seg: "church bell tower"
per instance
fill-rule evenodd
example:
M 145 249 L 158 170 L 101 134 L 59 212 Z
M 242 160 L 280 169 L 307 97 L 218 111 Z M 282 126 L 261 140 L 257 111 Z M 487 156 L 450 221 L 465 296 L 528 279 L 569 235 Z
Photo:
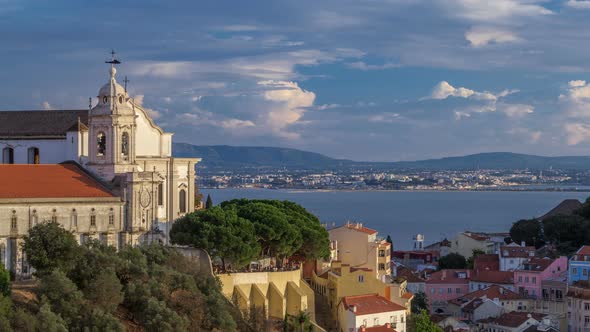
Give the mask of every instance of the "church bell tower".
M 89 161 L 86 166 L 105 181 L 110 181 L 118 174 L 131 172 L 136 168 L 135 157 L 136 117 L 134 107 L 125 88 L 118 84 L 115 77 L 117 71 L 115 66 L 121 62 L 115 58 L 115 54 L 113 51 L 111 61 L 106 61 L 110 66 L 110 81 L 102 86 L 97 96 L 98 102 L 89 112 Z

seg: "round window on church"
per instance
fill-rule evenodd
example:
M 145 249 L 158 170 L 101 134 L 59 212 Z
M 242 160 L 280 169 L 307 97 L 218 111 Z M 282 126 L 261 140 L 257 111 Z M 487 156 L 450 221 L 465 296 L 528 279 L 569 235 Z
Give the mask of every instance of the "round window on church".
M 108 100 L 107 96 L 104 96 L 103 99 L 103 103 L 106 104 Z

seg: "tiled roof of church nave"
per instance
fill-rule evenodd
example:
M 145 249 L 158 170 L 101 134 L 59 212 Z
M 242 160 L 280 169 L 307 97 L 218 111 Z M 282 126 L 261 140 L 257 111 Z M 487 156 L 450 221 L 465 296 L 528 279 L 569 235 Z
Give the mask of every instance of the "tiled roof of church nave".
M 33 137 L 56 138 L 61 138 L 65 137 L 67 132 L 87 129 L 88 119 L 88 110 L 40 110 L 35 111 L 0 111 L 0 138 L 16 138 Z
M 116 196 L 76 164 L 72 163 L 65 163 L 61 164 L 0 164 L 0 199 L 39 198 L 112 198 Z

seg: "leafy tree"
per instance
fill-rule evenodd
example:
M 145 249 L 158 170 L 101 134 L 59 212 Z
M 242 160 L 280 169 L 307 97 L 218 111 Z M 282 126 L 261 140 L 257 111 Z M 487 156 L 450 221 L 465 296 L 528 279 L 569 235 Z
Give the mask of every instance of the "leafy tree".
M 587 244 L 590 237 L 590 220 L 578 215 L 566 216 L 558 216 L 560 215 L 543 220 L 543 225 L 545 237 L 548 242 L 556 245 L 557 249 L 561 254 L 568 255 L 574 252 L 583 245 Z
M 255 236 L 255 232 L 254 225 L 246 220 L 238 216 L 234 209 L 225 210 L 219 207 L 213 207 L 209 209 L 197 211 L 186 215 L 175 222 L 170 232 L 171 241 L 178 244 L 189 245 L 208 251 L 212 256 L 221 258 L 225 267 L 226 261 L 231 261 L 235 267 L 240 267 L 246 265 L 255 258 L 257 257 L 260 251 L 260 247 Z
M 14 313 L 12 319 L 12 328 L 17 331 L 28 332 L 33 332 L 37 331 L 37 318 L 33 314 L 26 310 L 22 308 L 17 308 Z
M 9 271 L 5 269 L 3 265 L 0 264 L 0 294 L 5 296 L 9 296 L 11 292 L 10 287 L 10 275 Z
M 29 262 L 36 270 L 38 275 L 48 274 L 53 270 L 57 268 L 67 271 L 71 268 L 77 255 L 79 246 L 76 241 L 72 233 L 68 232 L 58 222 L 46 222 L 37 225 L 30 229 L 28 235 L 24 237 L 23 249 L 27 257 Z
M 108 313 L 114 312 L 118 305 L 123 302 L 122 286 L 113 270 L 108 269 L 99 273 L 90 283 L 84 291 L 87 299 L 94 303 L 99 308 Z
M 100 332 L 104 331 L 115 332 L 124 332 L 125 330 L 123 325 L 116 317 L 109 313 L 97 308 L 88 310 L 85 314 L 83 320 L 79 322 L 79 325 L 77 326 L 78 330 L 86 332 Z
M 476 257 L 480 255 L 485 254 L 485 252 L 479 249 L 475 249 L 472 251 L 472 255 L 467 261 L 467 267 L 470 269 L 474 269 L 474 262 Z
M 47 303 L 42 304 L 38 313 L 36 317 L 37 319 L 37 330 L 47 332 L 68 332 L 67 326 L 63 319 L 58 315 L 51 311 L 51 306 Z
M 545 244 L 544 239 L 541 223 L 536 219 L 522 219 L 513 224 L 510 230 L 510 235 L 513 241 L 520 244 L 523 240 L 528 246 L 534 246 L 538 248 Z
M 411 304 L 411 310 L 412 314 L 419 314 L 423 311 L 429 312 L 428 311 L 428 306 L 427 297 L 425 293 L 423 292 L 419 292 L 415 294 Z
M 71 280 L 67 278 L 65 274 L 59 270 L 54 270 L 51 274 L 46 276 L 41 280 L 40 293 L 43 299 L 46 299 L 51 307 L 52 311 L 61 316 L 68 325 L 80 320 L 80 310 L 84 304 L 83 294 Z
M 439 270 L 446 269 L 463 269 L 467 267 L 467 262 L 464 256 L 461 255 L 457 253 L 451 253 L 447 255 L 440 258 L 438 264 L 438 268 Z
M 433 322 L 430 319 L 427 312 L 424 310 L 419 314 L 415 314 L 410 316 L 411 320 L 408 320 L 408 331 L 415 332 L 443 332 L 443 329 L 438 326 Z
M 208 193 L 205 205 L 206 210 L 207 209 L 209 209 L 213 207 L 213 202 L 211 197 Z

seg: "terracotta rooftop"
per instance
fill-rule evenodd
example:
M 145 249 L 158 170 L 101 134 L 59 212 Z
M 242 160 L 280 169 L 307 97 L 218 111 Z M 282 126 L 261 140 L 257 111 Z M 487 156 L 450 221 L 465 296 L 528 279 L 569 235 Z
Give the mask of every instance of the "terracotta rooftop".
M 586 245 L 584 246 L 583 246 L 575 253 L 578 255 L 590 255 L 590 246 Z
M 535 250 L 536 250 L 534 246 L 501 246 L 500 251 L 500 253 L 501 257 L 508 258 L 526 258 L 534 256 Z
M 405 267 L 400 266 L 398 267 L 397 268 L 397 276 L 400 277 L 404 277 L 407 281 L 409 283 L 414 283 L 425 282 L 425 280 L 421 278 L 417 275 L 415 274 L 409 269 Z
M 371 235 L 377 233 L 377 231 L 373 229 L 368 228 L 363 226 L 362 223 L 348 223 L 339 227 L 344 227 L 349 229 L 354 230 L 365 233 Z
M 365 331 L 368 332 L 396 332 L 396 330 L 391 327 L 391 325 L 388 327 L 385 325 L 381 326 L 377 326 L 365 328 Z
M 477 270 L 472 274 L 471 279 L 473 281 L 492 283 L 510 284 L 514 284 L 514 272 L 510 271 L 503 271 L 481 270 Z
M 17 198 L 100 198 L 117 197 L 99 182 L 76 164 L 72 163 L 65 163 L 61 164 L 40 164 L 36 165 L 22 164 L 0 164 L 0 198 L 6 199 Z
M 496 298 L 500 300 L 518 300 L 523 298 L 521 295 L 506 288 L 496 285 L 492 285 L 487 288 L 468 293 L 458 298 L 448 301 L 460 306 L 472 300 L 485 297 L 492 300 Z
M 36 111 L 0 111 L 0 138 L 38 137 L 53 138 L 65 138 L 67 131 L 77 131 L 87 129 L 88 117 L 88 110 L 38 110 Z
M 541 272 L 548 268 L 554 261 L 554 259 L 542 258 L 532 258 L 527 262 L 523 263 L 524 267 L 523 269 L 519 269 L 519 271 Z
M 439 284 L 443 283 L 447 284 L 468 283 L 473 271 L 464 269 L 445 269 L 432 273 L 426 281 L 427 284 Z
M 463 232 L 462 234 L 468 237 L 478 241 L 485 241 L 489 239 L 489 236 L 483 234 L 468 232 Z
M 342 298 L 342 302 L 344 306 L 347 310 L 352 309 L 352 307 L 356 307 L 356 315 L 362 315 L 380 313 L 395 311 L 404 311 L 407 309 L 402 306 L 397 304 L 390 301 L 384 297 L 377 294 L 366 294 L 368 295 L 350 296 L 346 296 Z

